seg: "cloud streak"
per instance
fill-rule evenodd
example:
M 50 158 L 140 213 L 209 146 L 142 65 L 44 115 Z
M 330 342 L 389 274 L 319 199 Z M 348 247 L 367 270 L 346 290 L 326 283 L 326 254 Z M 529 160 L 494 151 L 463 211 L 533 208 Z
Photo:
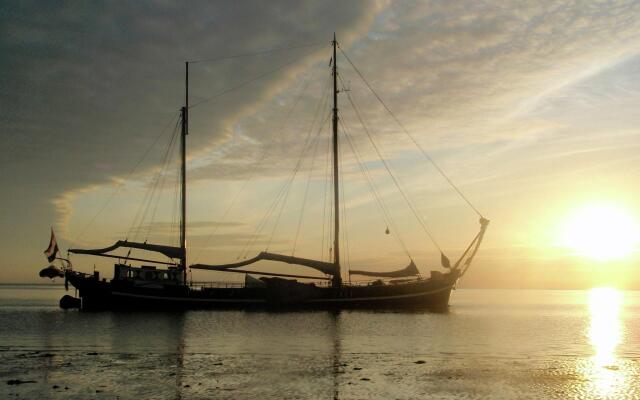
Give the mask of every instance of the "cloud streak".
M 43 224 L 36 220 L 57 221 L 64 231 L 72 217 L 88 217 L 102 206 L 91 196 L 107 191 L 115 180 L 124 179 L 183 102 L 183 60 L 254 52 L 264 49 L 330 41 L 334 29 L 343 48 L 408 129 L 462 188 L 483 203 L 481 207 L 501 215 L 494 203 L 534 188 L 555 187 L 572 175 L 580 176 L 618 164 L 638 165 L 627 153 L 637 134 L 630 116 L 640 94 L 640 87 L 633 85 L 640 47 L 640 5 L 634 2 L 598 3 L 541 1 L 533 3 L 420 1 L 392 2 L 248 2 L 239 7 L 230 2 L 193 2 L 186 6 L 163 3 L 138 3 L 117 7 L 105 2 L 50 4 L 25 1 L 0 4 L 0 51 L 11 56 L 0 60 L 1 155 L 0 182 L 14 194 L 3 199 L 3 208 L 20 211 L 3 216 L 0 241 L 10 248 L 30 249 L 13 241 L 13 227 L 20 226 L 22 238 L 38 235 Z M 193 65 L 191 93 L 194 104 L 272 69 L 276 72 L 192 109 L 189 142 L 190 184 L 202 195 L 211 186 L 211 209 L 223 210 L 234 192 L 226 190 L 252 176 L 260 196 L 279 186 L 295 166 L 309 130 L 315 135 L 313 116 L 328 82 L 329 46 Z M 425 212 L 441 223 L 437 209 L 445 209 L 452 199 L 446 188 L 364 86 L 349 65 L 340 58 L 340 74 L 393 167 Z M 372 167 L 384 197 L 393 193 L 344 94 L 340 94 L 341 117 L 367 165 Z M 136 182 L 121 192 L 131 202 L 158 167 L 157 158 L 150 158 L 130 178 Z M 354 209 L 366 205 L 368 193 L 361 176 L 347 189 L 354 197 L 346 201 Z M 322 181 L 328 141 L 319 143 L 313 178 Z M 247 197 L 241 205 L 253 207 L 247 214 L 261 215 L 259 208 L 270 201 Z M 298 182 L 309 177 L 313 150 L 303 156 Z M 346 177 L 356 177 L 357 167 L 348 150 L 343 156 Z M 205 207 L 197 203 L 194 220 L 207 221 Z M 255 164 L 267 149 L 267 154 L 254 172 Z M 167 227 L 159 223 L 150 228 L 161 231 Z M 320 137 L 328 140 L 328 124 Z

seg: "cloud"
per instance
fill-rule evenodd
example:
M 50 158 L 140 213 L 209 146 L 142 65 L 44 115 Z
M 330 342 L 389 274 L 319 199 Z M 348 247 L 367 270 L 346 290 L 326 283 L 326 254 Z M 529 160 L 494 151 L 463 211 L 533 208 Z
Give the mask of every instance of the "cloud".
M 59 224 L 66 226 L 77 202 L 113 185 L 113 179 L 129 178 L 142 186 L 157 169 L 161 158 L 153 151 L 131 176 L 127 176 L 166 125 L 171 126 L 183 99 L 183 60 L 249 53 L 264 49 L 322 42 L 327 45 L 191 66 L 190 96 L 193 104 L 234 87 L 242 87 L 191 109 L 188 142 L 190 189 L 212 187 L 211 207 L 218 209 L 234 194 L 227 188 L 250 177 L 274 190 L 297 166 L 300 180 L 308 177 L 313 162 L 315 181 L 323 180 L 331 126 L 320 122 L 332 104 L 323 100 L 329 80 L 329 41 L 335 29 L 342 48 L 397 116 L 457 184 L 490 207 L 508 196 L 559 182 L 572 171 L 581 175 L 619 162 L 634 163 L 627 145 L 636 134 L 628 119 L 640 89 L 632 86 L 640 40 L 640 3 L 531 2 L 527 3 L 426 1 L 422 2 L 249 2 L 240 7 L 231 3 L 191 3 L 187 6 L 162 3 L 136 3 L 118 7 L 105 3 L 51 5 L 25 1 L 0 5 L 0 51 L 11 56 L 0 60 L 1 155 L 0 182 L 16 194 L 3 199 L 4 207 L 26 216 L 24 222 L 11 215 L 0 231 L 4 239 L 12 236 L 11 227 L 21 222 L 36 229 L 29 210 L 53 205 Z M 338 57 L 340 76 L 350 91 L 339 95 L 342 122 L 377 180 L 385 175 L 349 102 L 347 94 L 359 105 L 367 125 L 394 169 L 427 213 L 452 202 L 441 181 L 371 94 L 343 56 Z M 343 170 L 348 178 L 355 178 L 350 206 L 366 205 L 367 189 L 344 139 Z M 319 145 L 302 152 L 307 139 L 319 133 Z M 391 184 L 380 181 L 383 197 L 395 191 Z M 247 85 L 242 84 L 266 71 L 275 72 Z M 601 118 L 604 104 L 612 114 L 608 121 Z M 250 204 L 270 204 L 270 199 L 259 198 Z M 626 152 L 615 160 L 616 148 Z M 160 230 L 167 228 L 159 223 L 150 228 Z M 613 140 L 614 132 L 628 132 Z M 198 203 L 196 213 L 205 213 Z M 194 218 L 209 223 L 199 214 Z
M 637 41 L 640 31 L 640 23 L 628 16 L 638 10 L 637 4 L 624 3 L 617 6 L 576 4 L 559 6 L 552 2 L 508 8 L 499 3 L 401 2 L 381 10 L 376 16 L 367 34 L 342 47 L 395 113 L 424 146 L 434 152 L 448 149 L 465 151 L 465 147 L 528 137 L 540 137 L 558 130 L 562 125 L 556 120 L 540 113 L 540 108 L 556 93 L 624 60 L 638 51 Z M 261 177 L 283 176 L 295 166 L 315 104 L 320 98 L 321 89 L 315 85 L 315 95 L 304 95 L 296 110 L 307 111 L 307 120 L 299 115 L 283 129 L 278 129 L 275 121 L 282 122 L 283 109 L 295 102 L 295 95 L 280 95 L 277 101 L 266 102 L 250 116 L 245 116 L 236 123 L 233 139 L 223 144 L 222 150 L 194 172 L 195 179 L 245 179 L 272 138 L 276 143 L 269 148 L 269 154 L 259 166 Z M 345 59 L 339 56 L 341 74 L 375 136 L 379 138 L 389 157 L 405 154 L 411 146 L 398 127 L 377 102 Z M 343 117 L 357 143 L 362 144 L 366 139 L 344 95 L 339 95 Z M 446 158 L 455 157 L 453 151 L 442 153 Z M 315 65 L 327 75 L 326 65 Z M 612 35 L 616 37 L 615 46 L 611 41 Z
M 176 233 L 179 228 L 179 223 L 177 222 L 154 222 L 141 225 L 129 231 L 130 234 L 135 235 L 150 232 L 155 236 L 161 235 L 162 236 L 170 235 Z M 240 222 L 196 221 L 189 221 L 188 227 L 190 231 L 205 229 L 230 228 L 242 227 L 245 224 Z
M 37 184 L 42 190 L 55 191 L 59 199 L 70 199 L 77 192 L 125 175 L 179 108 L 183 98 L 183 60 L 252 52 L 257 50 L 324 41 L 328 43 L 333 30 L 341 31 L 347 39 L 365 28 L 380 5 L 368 2 L 351 2 L 339 5 L 328 2 L 256 2 L 237 7 L 231 3 L 192 3 L 187 7 L 165 3 L 130 4 L 125 7 L 115 7 L 100 3 L 86 4 L 43 5 L 37 2 L 3 3 L 0 15 L 2 30 L 0 50 L 13 56 L 4 58 L 0 64 L 3 90 L 0 94 L 0 108 L 7 111 L 3 120 L 0 168 L 14 173 L 1 175 L 4 185 L 32 188 Z M 229 137 L 230 125 L 297 75 L 301 65 L 293 65 L 247 87 L 244 91 L 194 109 L 189 140 L 192 158 L 209 151 Z M 310 53 L 304 48 L 282 53 L 278 57 L 264 56 L 200 65 L 192 71 L 192 100 L 200 99 L 281 64 L 283 59 L 305 58 Z M 57 209 L 62 212 L 70 211 L 68 203 L 57 199 Z M 334 22 L 329 29 L 322 19 Z

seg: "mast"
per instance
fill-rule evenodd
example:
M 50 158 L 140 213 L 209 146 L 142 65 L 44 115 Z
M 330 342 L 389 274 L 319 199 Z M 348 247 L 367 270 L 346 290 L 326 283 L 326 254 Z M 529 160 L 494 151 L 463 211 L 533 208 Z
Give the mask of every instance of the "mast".
M 332 43 L 333 47 L 333 69 L 332 73 L 333 77 L 333 116 L 332 120 L 333 134 L 333 180 L 334 186 L 333 188 L 334 194 L 334 262 L 336 270 L 333 276 L 333 287 L 340 287 L 342 281 L 341 277 L 339 243 L 339 178 L 338 151 L 338 127 L 337 82 L 336 37 L 334 32 L 334 38 Z
M 188 133 L 188 119 L 189 97 L 188 92 L 189 86 L 188 82 L 189 74 L 189 62 L 185 62 L 185 106 L 181 109 L 182 119 L 181 142 L 181 210 L 180 233 L 180 246 L 182 251 L 181 256 L 181 268 L 183 271 L 183 283 L 187 285 L 186 230 L 186 136 Z

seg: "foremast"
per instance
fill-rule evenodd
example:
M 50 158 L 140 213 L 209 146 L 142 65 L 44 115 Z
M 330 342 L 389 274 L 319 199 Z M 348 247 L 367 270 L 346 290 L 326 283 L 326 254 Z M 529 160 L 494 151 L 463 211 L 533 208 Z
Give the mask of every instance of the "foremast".
M 336 49 L 337 43 L 335 34 L 332 42 L 333 48 L 332 68 L 333 82 L 333 116 L 332 120 L 333 136 L 332 140 L 333 146 L 333 171 L 334 211 L 334 243 L 333 247 L 335 271 L 333 275 L 332 283 L 334 287 L 340 287 L 342 282 L 340 265 L 339 232 L 339 222 L 340 218 L 339 209 L 340 204 L 339 199 L 339 183 L 338 128 L 337 79 L 337 68 Z
M 187 264 L 186 241 L 186 137 L 188 133 L 188 121 L 189 99 L 189 63 L 188 60 L 185 64 L 185 104 L 181 111 L 181 207 L 180 230 L 180 247 L 181 251 L 180 264 L 183 274 L 183 283 L 187 285 Z

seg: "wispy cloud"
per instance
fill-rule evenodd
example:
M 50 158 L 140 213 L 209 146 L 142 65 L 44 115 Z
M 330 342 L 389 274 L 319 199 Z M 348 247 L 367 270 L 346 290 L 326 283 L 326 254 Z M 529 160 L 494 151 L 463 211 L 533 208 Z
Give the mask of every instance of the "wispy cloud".
M 513 4 L 498 2 L 250 2 L 238 7 L 230 3 L 190 3 L 189 7 L 156 2 L 115 7 L 107 3 L 52 5 L 26 1 L 0 4 L 0 51 L 11 56 L 0 59 L 0 107 L 3 111 L 0 168 L 0 183 L 16 194 L 3 199 L 3 208 L 22 211 L 3 217 L 0 242 L 11 243 L 14 225 L 23 224 L 33 234 L 42 224 L 32 219 L 54 218 L 64 232 L 81 199 L 86 215 L 90 195 L 108 191 L 128 175 L 163 128 L 170 124 L 183 100 L 183 60 L 254 52 L 262 49 L 325 42 L 325 46 L 192 66 L 190 94 L 194 104 L 272 69 L 275 73 L 192 109 L 188 142 L 190 187 L 204 193 L 206 187 L 219 188 L 209 207 L 223 210 L 236 192 L 226 189 L 252 175 L 261 195 L 280 186 L 302 156 L 298 179 L 324 180 L 329 124 L 325 125 L 317 151 L 302 152 L 306 137 L 319 129 L 312 118 L 328 81 L 329 41 L 336 30 L 341 46 L 407 128 L 461 187 L 494 213 L 506 212 L 497 204 L 534 188 L 563 186 L 572 174 L 582 176 L 618 165 L 638 165 L 631 152 L 637 133 L 633 107 L 640 98 L 640 85 L 635 84 L 640 46 L 640 4 L 635 2 L 597 3 L 544 1 Z M 391 166 L 421 205 L 420 209 L 438 221 L 439 213 L 452 200 L 441 181 L 370 93 L 344 58 L 339 57 L 339 72 Z M 394 192 L 350 106 L 346 93 L 339 94 L 341 118 L 386 197 Z M 345 177 L 354 178 L 347 204 L 355 209 L 371 200 L 346 143 L 342 140 Z M 133 200 L 157 170 L 161 157 L 149 156 L 129 178 L 139 184 L 121 192 Z M 204 207 L 198 202 L 191 228 L 204 232 L 220 226 L 206 217 Z M 249 214 L 260 215 L 270 200 L 253 198 L 244 202 L 254 207 Z M 144 220 L 143 229 L 165 232 L 170 228 L 164 221 L 150 225 Z M 216 237 L 214 242 L 232 245 L 244 237 Z M 243 219 L 243 225 L 226 226 L 240 231 L 253 225 Z M 46 207 L 48 214 L 26 212 Z M 308 175 L 315 155 L 314 174 Z

